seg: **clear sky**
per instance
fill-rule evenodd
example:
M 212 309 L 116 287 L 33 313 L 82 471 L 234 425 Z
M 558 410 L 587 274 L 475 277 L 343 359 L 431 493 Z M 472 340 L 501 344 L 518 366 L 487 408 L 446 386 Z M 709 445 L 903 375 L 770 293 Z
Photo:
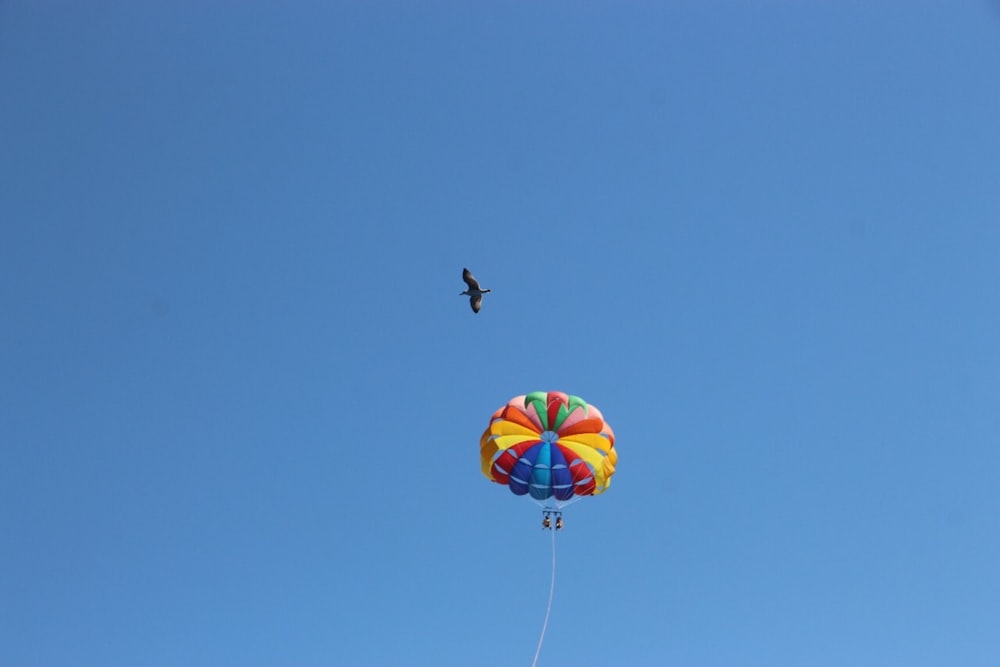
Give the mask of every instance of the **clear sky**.
M 557 2 L 76 2 L 0 1 L 0 664 L 19 667 L 500 666 L 531 664 L 547 599 L 550 550 L 537 507 L 480 475 L 477 442 L 493 411 L 513 396 L 535 390 L 565 390 L 599 406 L 616 431 L 620 467 L 609 492 L 570 506 L 558 543 L 557 591 L 539 666 L 982 667 L 1000 665 L 1000 2 L 984 0 Z M 493 290 L 476 316 L 460 293 L 463 265 Z

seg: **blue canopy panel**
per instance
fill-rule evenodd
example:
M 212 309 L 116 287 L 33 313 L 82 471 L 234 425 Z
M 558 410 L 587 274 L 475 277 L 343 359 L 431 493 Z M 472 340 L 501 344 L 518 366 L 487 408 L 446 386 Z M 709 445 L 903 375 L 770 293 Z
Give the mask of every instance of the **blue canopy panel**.
M 541 442 L 526 450 L 511 469 L 509 477 L 509 488 L 516 495 L 528 494 L 537 501 L 544 501 L 554 497 L 556 501 L 562 502 L 571 499 L 574 494 L 574 480 L 565 456 L 558 446 L 545 442 Z
M 537 500 L 545 500 L 552 496 L 551 481 L 552 481 L 551 466 L 551 445 L 544 442 L 528 451 L 537 451 L 532 466 L 530 488 L 530 493 L 531 497 Z
M 553 494 L 558 502 L 566 501 L 572 498 L 574 494 L 574 482 L 572 473 L 569 464 L 561 447 L 553 444 L 551 465 L 552 473 L 552 486 Z

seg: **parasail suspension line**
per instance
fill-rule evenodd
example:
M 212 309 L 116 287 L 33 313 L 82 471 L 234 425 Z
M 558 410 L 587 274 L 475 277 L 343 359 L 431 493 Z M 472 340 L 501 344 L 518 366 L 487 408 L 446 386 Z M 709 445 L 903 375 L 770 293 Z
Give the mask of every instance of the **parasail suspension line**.
M 544 620 L 535 655 L 532 663 L 532 667 L 536 667 L 543 642 L 551 610 L 554 593 L 556 566 L 556 560 L 555 537 L 557 531 L 549 529 L 551 533 L 552 555 L 552 569 L 549 596 Z M 561 515 L 560 518 L 560 527 L 561 525 Z

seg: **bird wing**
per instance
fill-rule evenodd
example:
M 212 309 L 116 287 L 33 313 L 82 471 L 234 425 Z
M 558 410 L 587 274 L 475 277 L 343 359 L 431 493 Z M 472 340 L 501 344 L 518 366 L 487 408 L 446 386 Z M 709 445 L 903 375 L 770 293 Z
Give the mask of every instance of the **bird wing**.
M 470 296 L 470 304 L 472 309 L 474 313 L 478 313 L 480 311 L 482 300 L 482 295 Z
M 466 268 L 464 268 L 462 277 L 464 282 L 472 289 L 477 290 L 479 289 L 479 283 L 470 271 Z

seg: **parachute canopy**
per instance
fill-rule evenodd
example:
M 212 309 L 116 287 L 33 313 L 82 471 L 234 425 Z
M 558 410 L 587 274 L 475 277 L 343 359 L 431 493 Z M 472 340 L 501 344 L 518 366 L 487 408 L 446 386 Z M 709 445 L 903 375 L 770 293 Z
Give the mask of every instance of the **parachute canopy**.
M 482 473 L 491 481 L 506 485 L 516 495 L 527 495 L 543 506 L 560 507 L 576 497 L 600 494 L 609 487 L 617 459 L 613 432 L 598 409 L 578 397 L 559 392 L 532 392 L 512 399 L 492 415 L 491 420 L 480 441 Z

